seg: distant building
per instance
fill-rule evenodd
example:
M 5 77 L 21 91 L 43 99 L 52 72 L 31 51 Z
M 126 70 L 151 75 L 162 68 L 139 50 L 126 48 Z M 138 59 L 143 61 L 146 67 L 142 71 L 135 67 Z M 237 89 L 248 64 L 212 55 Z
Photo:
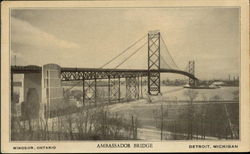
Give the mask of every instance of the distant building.
M 225 85 L 225 82 L 221 81 L 216 81 L 212 83 L 211 86 L 221 86 Z

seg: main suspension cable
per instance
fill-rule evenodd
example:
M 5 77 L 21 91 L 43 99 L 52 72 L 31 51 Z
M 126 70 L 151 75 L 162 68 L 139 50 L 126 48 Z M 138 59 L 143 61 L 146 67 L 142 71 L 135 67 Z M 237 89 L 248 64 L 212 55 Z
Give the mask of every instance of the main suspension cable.
M 171 69 L 173 69 L 169 66 L 171 65 L 168 65 L 164 58 L 161 56 L 160 55 L 161 61 L 163 61 L 164 64 L 167 65 L 168 68 Z
M 126 52 L 136 44 L 147 36 L 148 35 L 145 35 L 139 39 L 128 47 L 116 56 L 114 57 L 106 63 L 99 68 L 102 68 L 109 64 L 114 60 Z
M 114 69 L 118 68 L 120 66 L 130 58 L 134 55 L 142 48 L 148 43 L 146 42 L 136 50 L 128 57 L 115 67 Z
M 165 48 L 166 48 L 167 53 L 169 54 L 170 58 L 171 59 L 173 63 L 176 67 L 176 68 L 180 69 L 179 68 L 173 59 L 170 53 L 164 40 L 162 36 L 160 36 Z

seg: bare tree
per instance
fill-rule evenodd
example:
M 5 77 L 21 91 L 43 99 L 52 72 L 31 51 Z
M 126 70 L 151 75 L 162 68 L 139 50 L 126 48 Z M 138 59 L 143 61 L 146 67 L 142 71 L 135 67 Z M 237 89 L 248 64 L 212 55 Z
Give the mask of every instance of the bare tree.
M 193 137 L 193 118 L 194 114 L 193 116 L 194 110 L 193 103 L 194 99 L 198 96 L 198 92 L 194 90 L 186 90 L 188 91 L 184 91 L 184 95 L 188 97 L 189 99 L 188 115 L 188 139 L 191 139 L 192 141 Z

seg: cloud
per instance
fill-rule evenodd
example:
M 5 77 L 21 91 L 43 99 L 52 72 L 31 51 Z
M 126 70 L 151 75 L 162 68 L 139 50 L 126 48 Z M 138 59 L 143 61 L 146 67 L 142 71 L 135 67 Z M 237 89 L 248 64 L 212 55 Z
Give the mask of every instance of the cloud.
M 108 8 L 88 9 L 66 9 L 18 10 L 15 16 L 12 16 L 12 22 L 11 36 L 12 42 L 11 49 L 16 53 L 20 53 L 17 57 L 17 64 L 24 65 L 33 64 L 37 64 L 41 65 L 52 62 L 67 67 L 98 67 L 117 55 L 135 41 L 150 30 L 159 29 L 171 55 L 180 68 L 185 68 L 189 60 L 196 60 L 196 72 L 199 78 L 218 77 L 225 77 L 229 73 L 239 71 L 239 65 L 240 39 L 238 9 L 230 8 L 196 8 L 136 8 L 112 9 Z M 143 68 L 147 67 L 147 48 L 132 57 L 118 68 Z M 129 50 L 127 55 L 119 58 L 115 62 L 108 65 L 111 69 L 122 61 L 138 47 Z
M 79 48 L 79 45 L 73 42 L 71 42 L 60 39 L 53 35 L 39 29 L 33 26 L 29 23 L 25 21 L 12 17 L 11 20 L 11 41 L 12 43 L 16 43 L 24 45 L 33 46 L 37 48 L 49 48 L 47 47 L 54 48 L 63 48 L 67 49 L 72 48 Z

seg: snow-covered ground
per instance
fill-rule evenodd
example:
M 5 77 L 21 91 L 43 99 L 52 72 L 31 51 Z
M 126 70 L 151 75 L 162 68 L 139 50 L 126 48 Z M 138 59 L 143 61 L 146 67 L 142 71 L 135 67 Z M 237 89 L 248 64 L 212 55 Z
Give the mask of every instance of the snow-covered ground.
M 158 141 L 161 140 L 161 131 L 156 129 L 156 128 L 151 127 L 153 128 L 139 128 L 138 131 L 138 138 L 142 140 Z M 163 140 L 173 139 L 174 133 L 167 131 L 163 131 Z M 207 140 L 215 140 L 218 138 L 207 136 L 204 138 Z M 179 136 L 187 137 L 187 134 L 183 134 L 177 133 L 175 134 Z M 195 139 L 196 135 L 193 135 L 193 139 Z M 198 138 L 203 138 L 200 136 L 198 136 Z
M 138 138 L 145 140 L 161 140 L 160 134 L 160 130 L 155 127 L 155 120 L 153 117 L 153 110 L 159 110 L 162 103 L 160 102 L 164 102 L 162 107 L 166 108 L 168 104 L 174 105 L 178 108 L 181 105 L 187 105 L 189 101 L 182 103 L 178 103 L 178 100 L 188 100 L 188 98 L 184 95 L 184 91 L 189 90 L 181 87 L 163 87 L 162 92 L 163 96 L 159 96 L 151 97 L 152 101 L 153 102 L 149 103 L 147 98 L 124 103 L 114 104 L 109 106 L 109 111 L 112 113 L 118 113 L 123 116 L 129 119 L 133 116 L 139 118 L 140 124 L 138 131 Z M 223 87 L 218 89 L 197 89 L 198 95 L 195 100 L 202 101 L 206 101 L 210 98 L 216 96 L 214 95 L 219 95 L 222 100 L 232 100 L 234 96 L 233 97 L 233 92 L 239 89 L 236 87 Z M 171 132 L 164 131 L 164 139 L 173 139 L 173 133 Z M 210 139 L 213 140 L 218 138 L 206 136 L 206 139 Z M 184 139 L 188 134 L 180 134 L 180 133 L 176 135 L 181 135 Z M 173 100 L 169 102 L 165 100 Z

